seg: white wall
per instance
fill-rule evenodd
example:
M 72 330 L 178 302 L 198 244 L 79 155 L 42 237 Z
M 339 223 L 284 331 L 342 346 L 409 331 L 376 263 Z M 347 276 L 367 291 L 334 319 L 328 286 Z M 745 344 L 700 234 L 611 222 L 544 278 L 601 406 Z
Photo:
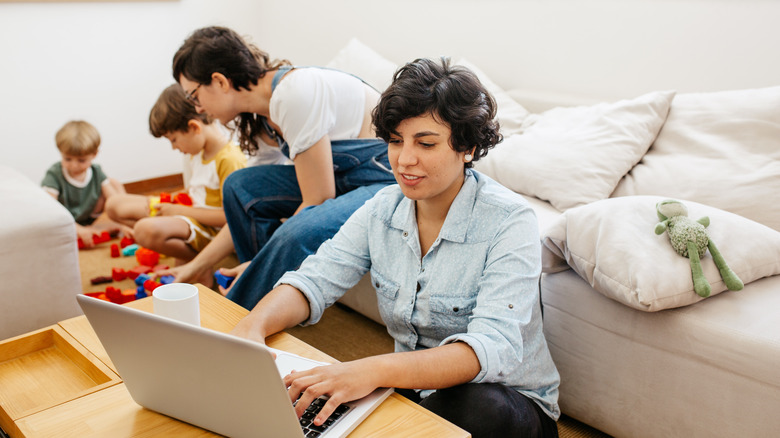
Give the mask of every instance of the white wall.
M 0 3 L 0 124 L 2 160 L 37 181 L 59 156 L 53 142 L 54 133 L 67 119 L 82 118 L 95 123 L 104 139 L 98 160 L 109 174 L 126 183 L 179 172 L 180 160 L 165 141 L 148 135 L 147 114 L 160 91 L 171 82 L 170 59 L 182 41 L 195 28 L 211 24 L 228 25 L 251 38 L 274 57 L 285 57 L 298 64 L 324 64 L 354 36 L 398 64 L 422 56 L 466 57 L 505 89 L 524 88 L 562 92 L 604 99 L 631 97 L 657 89 L 675 89 L 681 92 L 763 87 L 780 84 L 780 57 L 776 56 L 780 35 L 780 2 L 769 0 L 355 0 L 326 1 L 318 0 L 184 0 L 163 2 Z

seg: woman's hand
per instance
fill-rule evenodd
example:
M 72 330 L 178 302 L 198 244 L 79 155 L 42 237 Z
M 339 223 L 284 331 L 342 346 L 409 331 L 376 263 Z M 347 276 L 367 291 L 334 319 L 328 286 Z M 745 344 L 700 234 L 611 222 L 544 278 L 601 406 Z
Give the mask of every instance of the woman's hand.
M 368 367 L 368 362 L 363 359 L 350 362 L 340 363 L 318 367 L 304 371 L 293 371 L 283 379 L 284 383 L 288 390 L 291 401 L 298 399 L 295 409 L 299 418 L 313 401 L 324 394 L 330 398 L 313 421 L 315 425 L 322 425 L 340 404 L 362 398 L 374 391 L 378 386 L 372 376 L 374 375 Z
M 204 272 L 196 267 L 193 263 L 190 262 L 164 270 L 158 272 L 159 275 L 174 275 L 174 282 L 179 283 L 198 283 L 204 273 Z
M 232 287 L 251 262 L 252 261 L 247 261 L 235 267 L 231 268 L 220 268 L 219 271 L 224 275 L 230 277 L 235 277 L 228 288 L 223 288 L 220 284 L 218 287 L 220 292 L 224 297 L 228 294 Z

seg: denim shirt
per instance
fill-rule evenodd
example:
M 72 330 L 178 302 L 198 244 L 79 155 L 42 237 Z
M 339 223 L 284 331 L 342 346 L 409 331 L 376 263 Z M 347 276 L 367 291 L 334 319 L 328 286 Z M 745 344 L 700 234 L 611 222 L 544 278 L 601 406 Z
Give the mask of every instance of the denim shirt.
M 543 333 L 538 282 L 541 268 L 539 235 L 535 214 L 523 198 L 478 172 L 467 169 L 464 184 L 453 202 L 437 239 L 423 257 L 420 248 L 414 202 L 403 195 L 397 184 L 383 189 L 356 211 L 331 240 L 325 242 L 314 255 L 308 257 L 297 271 L 286 273 L 277 284 L 289 284 L 300 290 L 310 302 L 310 324 L 317 323 L 325 309 L 336 301 L 368 271 L 377 293 L 380 312 L 398 352 L 424 349 L 459 341 L 467 343 L 474 351 L 482 368 L 472 382 L 497 382 L 509 386 L 535 401 L 554 419 L 559 418 L 558 397 L 559 375 L 550 355 Z

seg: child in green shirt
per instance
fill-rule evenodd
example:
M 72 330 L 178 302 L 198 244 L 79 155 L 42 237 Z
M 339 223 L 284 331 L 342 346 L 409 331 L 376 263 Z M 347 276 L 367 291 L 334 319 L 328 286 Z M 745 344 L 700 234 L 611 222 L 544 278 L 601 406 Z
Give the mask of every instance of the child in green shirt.
M 94 223 L 103 211 L 107 199 L 125 192 L 123 185 L 114 179 L 107 177 L 99 165 L 94 163 L 101 141 L 99 133 L 95 127 L 86 121 L 69 121 L 57 133 L 55 137 L 56 145 L 60 152 L 62 159 L 49 168 L 41 183 L 44 190 L 60 202 L 71 214 L 76 222 L 77 235 L 85 247 L 94 246 L 92 236 L 111 229 L 117 229 L 116 224 L 98 224 Z

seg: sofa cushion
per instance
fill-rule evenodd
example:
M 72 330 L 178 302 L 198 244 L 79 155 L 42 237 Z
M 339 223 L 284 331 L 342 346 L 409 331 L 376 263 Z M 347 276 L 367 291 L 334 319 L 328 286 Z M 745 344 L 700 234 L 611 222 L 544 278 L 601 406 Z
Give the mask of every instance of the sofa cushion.
M 656 235 L 654 230 L 658 220 L 655 209 L 656 203 L 666 198 L 651 196 L 630 196 L 603 200 L 564 212 L 543 238 L 543 268 L 545 272 L 557 272 L 571 267 L 597 291 L 628 306 L 645 311 L 654 311 L 688 305 L 703 300 L 693 290 L 690 260 L 677 254 L 672 247 L 667 234 Z M 708 215 L 710 222 L 707 232 L 733 271 L 747 284 L 755 280 L 780 273 L 780 232 L 735 214 L 691 201 L 683 201 L 689 210 L 689 217 L 695 220 Z M 701 260 L 703 271 L 712 288 L 711 296 L 724 292 L 726 288 L 708 250 Z
M 642 157 L 651 145 L 666 118 L 674 91 L 651 92 L 634 99 L 588 106 L 554 108 L 538 115 L 530 115 L 524 122 L 525 127 L 522 134 L 509 136 L 484 158 L 475 164 L 477 169 L 487 174 L 514 191 L 547 200 L 557 209 L 564 210 L 608 197 L 621 179 Z
M 751 219 L 780 231 L 780 203 L 774 202 L 780 192 L 780 86 L 771 88 L 704 93 L 678 94 L 674 99 L 666 122 L 652 146 L 639 164 L 633 168 L 617 186 L 613 196 L 641 195 L 656 195 L 690 200 L 720 208 Z
M 396 70 L 400 66 L 387 59 L 359 40 L 353 37 L 326 66 L 356 75 L 378 90 L 383 91 L 391 84 Z M 497 118 L 501 126 L 501 132 L 506 136 L 520 131 L 522 123 L 529 113 L 525 108 L 510 97 L 508 93 L 495 83 L 478 67 L 465 59 L 461 59 L 453 64 L 459 65 L 467 68 L 474 72 L 486 88 L 493 96 L 497 104 Z

